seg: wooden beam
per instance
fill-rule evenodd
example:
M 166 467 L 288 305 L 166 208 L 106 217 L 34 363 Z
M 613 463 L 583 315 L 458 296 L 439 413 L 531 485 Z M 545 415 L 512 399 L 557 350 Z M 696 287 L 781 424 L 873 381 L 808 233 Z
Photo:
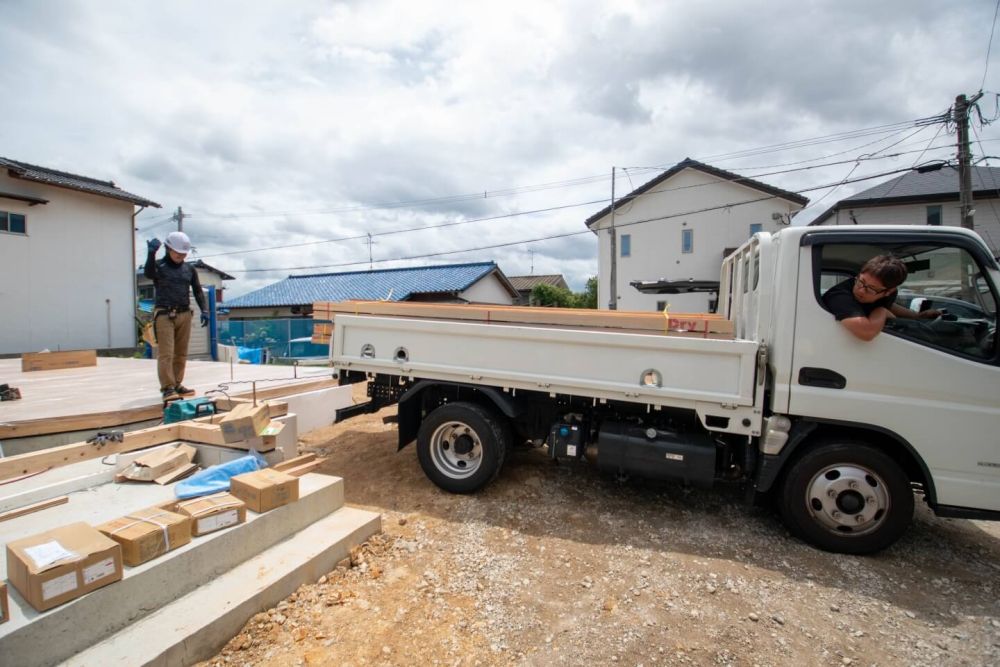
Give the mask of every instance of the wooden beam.
M 307 463 L 290 468 L 286 468 L 280 471 L 295 477 L 300 477 L 303 475 L 316 469 L 327 460 L 324 458 L 319 458 Z
M 2 513 L 0 513 L 0 522 L 6 521 L 12 519 L 51 507 L 60 505 L 68 502 L 68 496 L 62 496 L 38 502 L 19 508 Z
M 82 442 L 4 458 L 0 458 L 0 480 L 42 472 L 50 468 L 162 444 L 179 439 L 179 424 L 170 424 L 125 433 L 122 442 L 109 441 L 101 446 L 94 444 Z
M 313 461 L 317 458 L 315 453 L 308 453 L 278 463 L 271 467 L 276 470 L 282 471 L 296 467 Z
M 162 418 L 163 413 L 161 405 L 156 405 L 133 409 L 108 412 L 23 420 L 0 425 L 0 440 L 41 435 L 98 429 L 104 429 L 122 425 Z
M 22 362 L 22 372 L 40 371 L 97 366 L 96 350 L 77 350 L 75 351 L 65 351 L 30 353 L 24 353 L 21 358 Z

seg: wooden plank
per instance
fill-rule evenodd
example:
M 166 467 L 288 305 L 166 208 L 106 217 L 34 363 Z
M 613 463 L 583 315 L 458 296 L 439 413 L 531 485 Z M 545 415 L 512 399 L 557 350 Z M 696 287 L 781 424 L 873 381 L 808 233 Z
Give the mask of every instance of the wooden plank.
M 275 470 L 282 471 L 296 467 L 313 461 L 317 458 L 315 453 L 308 453 L 278 463 L 272 466 Z
M 624 311 L 610 311 L 583 309 L 412 303 L 369 301 L 349 301 L 345 302 L 316 302 L 314 312 L 320 304 L 335 317 L 337 313 L 430 318 L 453 320 L 469 320 L 491 323 L 568 326 L 595 328 L 611 328 L 685 335 L 714 334 L 732 335 L 734 323 L 716 314 L 694 313 L 675 313 Z
M 50 468 L 92 459 L 166 443 L 179 439 L 179 429 L 177 424 L 169 424 L 125 433 L 122 442 L 108 442 L 101 446 L 84 442 L 72 444 L 4 458 L 0 458 L 0 480 L 41 472 Z
M 107 412 L 61 416 L 47 418 L 29 419 L 0 425 L 0 441 L 22 437 L 98 429 L 105 429 L 117 426 L 162 418 L 163 414 L 162 407 L 159 404 L 140 408 Z
M 97 366 L 96 355 L 96 350 L 77 350 L 75 351 L 65 351 L 30 353 L 24 353 L 21 358 L 21 372 L 26 372 Z
M 62 496 L 45 500 L 0 514 L 0 522 L 6 521 L 12 519 L 51 507 L 60 505 L 68 502 L 68 496 Z
M 326 458 L 319 458 L 310 462 L 291 468 L 282 469 L 284 470 L 280 471 L 292 476 L 299 477 L 318 468 L 321 464 L 325 462 Z

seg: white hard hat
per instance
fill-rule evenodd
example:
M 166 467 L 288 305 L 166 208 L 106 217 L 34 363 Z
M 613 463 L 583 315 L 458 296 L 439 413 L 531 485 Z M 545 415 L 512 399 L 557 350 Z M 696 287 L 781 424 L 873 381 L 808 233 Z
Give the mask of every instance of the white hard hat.
M 168 234 L 165 240 L 165 245 L 170 249 L 181 254 L 188 254 L 192 247 L 189 237 L 184 232 L 176 231 Z

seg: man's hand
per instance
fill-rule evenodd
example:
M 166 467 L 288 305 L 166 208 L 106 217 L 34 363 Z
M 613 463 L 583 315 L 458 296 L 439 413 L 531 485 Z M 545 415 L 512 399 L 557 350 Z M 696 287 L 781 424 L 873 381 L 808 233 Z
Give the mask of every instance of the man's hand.
M 148 251 L 154 253 L 158 251 L 161 246 L 161 242 L 158 238 L 154 238 L 147 241 L 147 247 Z
M 209 317 L 206 313 L 202 312 L 200 316 L 200 318 L 201 326 L 204 327 L 208 326 L 209 322 Z
M 943 315 L 942 311 L 935 309 L 929 309 L 920 312 L 916 315 L 918 319 L 935 319 Z

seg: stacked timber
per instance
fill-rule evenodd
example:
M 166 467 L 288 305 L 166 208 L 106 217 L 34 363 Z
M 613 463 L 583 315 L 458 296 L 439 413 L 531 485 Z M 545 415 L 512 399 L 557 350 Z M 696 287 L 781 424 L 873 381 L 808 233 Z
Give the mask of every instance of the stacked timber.
M 480 304 L 451 304 L 369 301 L 346 301 L 342 302 L 315 302 L 313 308 L 313 319 L 331 320 L 335 322 L 314 324 L 313 343 L 330 344 L 337 314 L 359 314 L 392 317 L 406 317 L 441 320 L 478 322 L 490 324 L 569 327 L 596 330 L 610 330 L 717 339 L 733 339 L 733 322 L 716 314 L 698 313 L 620 311 L 562 308 L 509 306 Z

